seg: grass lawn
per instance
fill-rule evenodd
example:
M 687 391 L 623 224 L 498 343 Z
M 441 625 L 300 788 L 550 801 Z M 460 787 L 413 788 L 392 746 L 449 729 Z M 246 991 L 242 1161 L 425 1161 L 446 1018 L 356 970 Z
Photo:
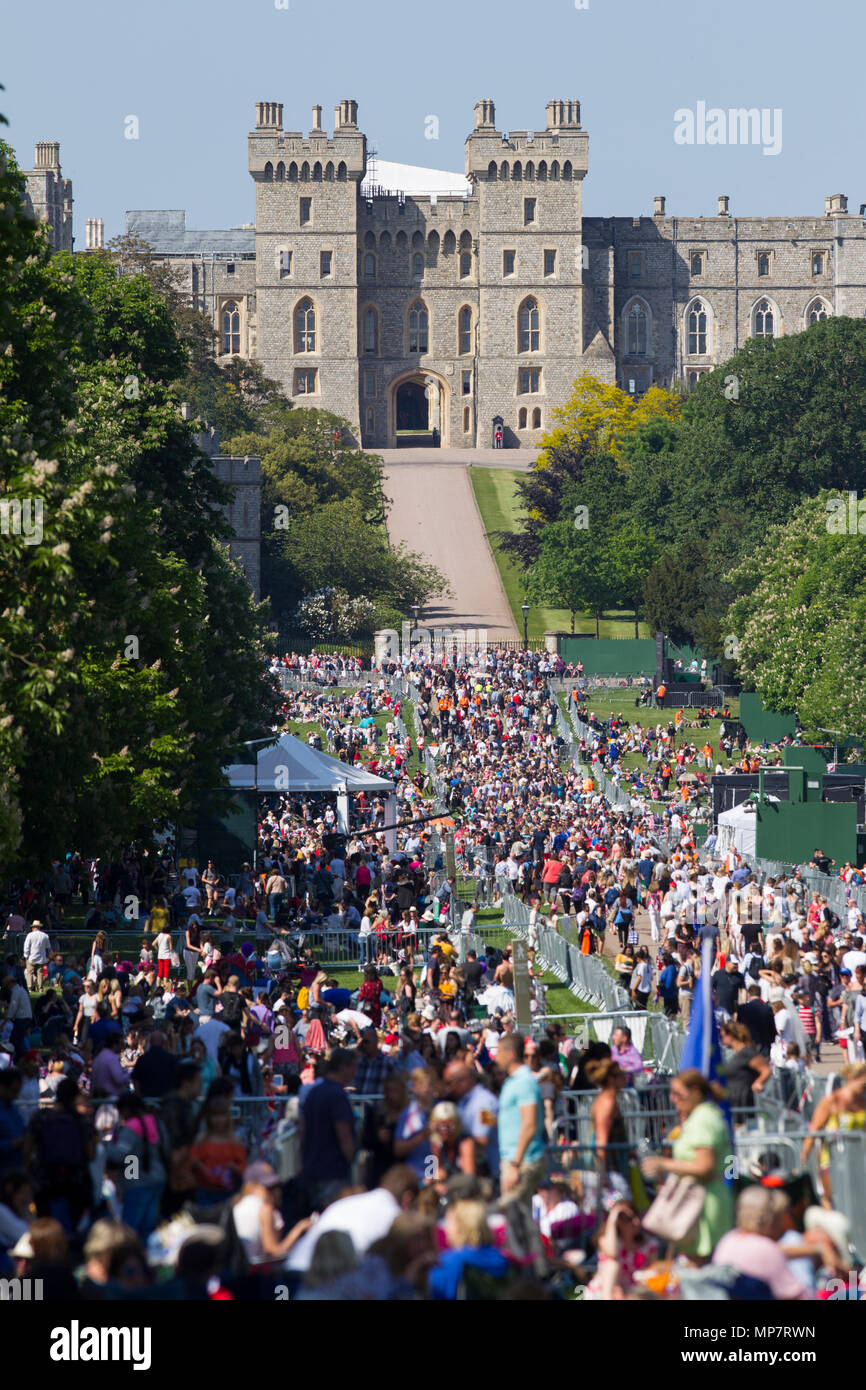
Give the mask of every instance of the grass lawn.
M 321 736 L 323 744 L 323 751 L 328 752 L 328 738 L 324 727 L 317 721 L 306 722 L 297 720 L 287 720 L 285 727 L 285 731 L 306 742 L 311 732 L 316 732 Z M 379 731 L 379 738 L 380 748 L 384 746 L 386 726 L 392 717 L 390 711 L 384 710 L 373 714 L 374 721 Z M 327 691 L 328 695 L 339 696 L 356 693 L 342 688 Z M 352 722 L 360 722 L 359 719 Z
M 591 693 L 587 702 L 589 710 L 604 721 L 615 713 L 626 718 L 631 723 L 638 722 L 645 728 L 660 722 L 661 716 L 670 717 L 674 711 L 658 711 L 652 707 L 635 709 L 636 690 L 621 690 L 614 689 Z M 698 711 L 684 711 L 682 734 L 678 741 L 685 739 L 700 748 L 708 738 L 714 749 L 714 761 L 725 760 L 718 750 L 721 721 L 717 719 L 710 720 L 708 728 L 700 728 L 697 724 Z M 647 765 L 644 758 L 638 754 L 626 754 L 622 760 L 622 765 L 628 769 L 646 769 Z M 732 719 L 738 718 L 738 701 L 732 700 L 730 704 Z M 566 696 L 561 691 L 557 697 L 564 711 L 567 707 Z
M 525 475 L 517 471 L 472 466 L 470 477 L 486 533 L 505 531 L 510 532 L 518 530 L 522 511 L 515 481 Z M 490 543 L 518 631 L 522 632 L 522 605 L 524 594 L 524 572 L 516 561 L 501 551 L 492 537 Z M 532 605 L 529 613 L 528 632 L 530 637 L 542 637 L 547 630 L 570 631 L 571 615 L 569 610 Z M 608 614 L 599 624 L 600 637 L 634 636 L 634 622 L 631 613 L 614 613 Z M 576 615 L 574 631 L 595 633 L 595 619 L 589 615 Z M 646 624 L 639 624 L 639 636 L 652 636 Z

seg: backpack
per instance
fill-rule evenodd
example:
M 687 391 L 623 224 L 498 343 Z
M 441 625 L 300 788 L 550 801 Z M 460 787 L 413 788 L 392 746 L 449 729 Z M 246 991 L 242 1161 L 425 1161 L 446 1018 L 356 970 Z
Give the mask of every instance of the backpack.
M 231 991 L 221 995 L 222 1008 L 221 1021 L 232 1027 L 239 1025 L 243 1017 L 244 1001 L 240 995 Z

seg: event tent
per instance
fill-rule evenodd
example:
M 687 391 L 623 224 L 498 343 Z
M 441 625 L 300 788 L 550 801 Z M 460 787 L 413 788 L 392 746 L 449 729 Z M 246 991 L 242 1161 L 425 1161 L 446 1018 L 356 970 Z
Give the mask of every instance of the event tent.
M 337 797 L 338 825 L 342 831 L 348 830 L 348 797 L 362 793 L 387 795 L 386 824 L 392 825 L 396 815 L 395 783 L 371 773 L 366 769 L 348 764 L 319 751 L 292 735 L 284 734 L 269 745 L 256 749 L 251 747 L 249 762 L 230 765 L 225 769 L 231 787 L 238 791 L 247 790 L 262 794 L 278 792 L 301 793 L 334 793 Z M 394 832 L 387 832 L 389 841 Z
M 723 855 L 731 849 L 735 849 L 740 856 L 745 859 L 754 858 L 756 842 L 756 815 L 753 804 L 744 803 L 718 815 L 716 854 Z

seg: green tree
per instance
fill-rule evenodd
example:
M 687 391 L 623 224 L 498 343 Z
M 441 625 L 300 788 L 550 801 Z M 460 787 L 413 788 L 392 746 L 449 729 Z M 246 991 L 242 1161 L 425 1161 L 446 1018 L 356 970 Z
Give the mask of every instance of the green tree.
M 545 527 L 541 541 L 539 557 L 526 572 L 526 592 L 532 602 L 568 608 L 571 614 L 571 630 L 574 631 L 574 616 L 577 611 L 593 613 L 598 638 L 600 619 L 615 597 L 609 571 L 605 564 L 600 562 L 600 542 L 594 531 L 576 529 L 573 521 L 562 520 Z
M 21 211 L 22 184 L 10 152 L 4 149 L 0 191 L 13 214 L 0 225 L 0 254 L 5 251 L 4 293 L 0 292 L 0 336 L 9 346 L 0 359 L 0 487 L 4 500 L 38 499 L 42 504 L 40 535 L 12 533 L 0 554 L 0 758 L 6 783 L 0 826 L 0 866 L 39 869 L 73 843 L 112 852 L 133 838 L 151 840 L 156 825 L 196 809 L 202 796 L 223 784 L 222 769 L 241 739 L 262 732 L 275 717 L 276 694 L 264 675 L 261 623 L 243 577 L 226 555 L 227 529 L 218 509 L 231 494 L 216 481 L 180 417 L 178 391 L 189 357 L 165 301 L 143 275 L 120 272 L 109 256 L 49 257 L 44 234 Z
M 660 556 L 661 549 L 653 532 L 634 520 L 627 520 L 614 527 L 606 539 L 605 552 L 601 562 L 607 571 L 615 605 L 631 609 L 634 614 L 634 636 L 639 637 L 639 613 L 643 605 L 643 594 L 646 578 Z
M 524 565 L 530 565 L 540 552 L 542 532 L 547 525 L 562 518 L 569 502 L 586 501 L 578 495 L 595 459 L 608 457 L 616 474 L 627 472 L 626 444 L 631 434 L 653 420 L 676 421 L 681 408 L 679 395 L 653 387 L 638 399 L 585 373 L 576 380 L 571 397 L 563 408 L 554 412 L 558 425 L 542 440 L 542 448 L 526 475 L 517 480 L 517 490 L 526 519 L 520 532 L 497 537 L 503 548 Z

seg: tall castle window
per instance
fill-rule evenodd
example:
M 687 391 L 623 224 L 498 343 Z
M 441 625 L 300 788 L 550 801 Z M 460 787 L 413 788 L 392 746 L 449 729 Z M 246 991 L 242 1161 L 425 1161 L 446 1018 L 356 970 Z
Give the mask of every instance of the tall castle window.
M 299 218 L 301 227 L 311 223 L 311 215 L 312 199 L 304 196 L 300 201 Z
M 322 277 L 327 277 L 331 275 L 332 271 L 332 251 L 322 251 L 320 254 L 320 273 Z
M 316 352 L 316 311 L 311 299 L 307 298 L 300 302 L 296 310 L 295 323 L 296 344 L 295 349 L 297 353 Z
M 522 369 L 520 373 L 519 388 L 519 394 L 535 394 L 539 392 L 541 388 L 541 368 L 535 367 Z
M 811 260 L 812 270 L 812 276 L 819 276 L 824 274 L 825 268 L 825 254 L 823 251 L 813 252 Z
M 757 256 L 757 272 L 759 277 L 769 276 L 770 272 L 770 255 L 766 252 L 760 252 Z
M 540 315 L 537 301 L 531 297 L 523 303 L 519 311 L 518 324 L 518 349 L 521 353 L 538 351 L 540 346 Z
M 626 326 L 626 353 L 631 356 L 645 356 L 647 351 L 647 314 L 644 305 L 636 300 L 628 310 Z
M 806 325 L 809 326 L 828 317 L 828 309 L 826 303 L 820 299 L 816 299 L 810 303 L 807 309 L 806 316 Z
M 364 257 L 364 280 L 375 280 L 376 276 L 376 256 L 372 253 L 366 253 Z
M 773 308 L 768 300 L 762 299 L 754 308 L 752 317 L 753 337 L 773 337 L 775 332 L 774 313 Z
M 515 251 L 506 249 L 503 253 L 503 276 L 509 276 L 515 274 Z
M 460 274 L 461 278 L 465 278 L 471 275 L 472 265 L 472 259 L 471 252 L 463 251 L 460 255 Z
M 707 332 L 708 318 L 706 307 L 702 301 L 698 300 L 693 303 L 688 312 L 687 321 L 687 354 L 692 355 L 705 355 L 707 351 L 708 336 Z
M 542 418 L 541 408 L 537 407 L 533 410 L 532 417 L 532 428 L 537 429 L 541 428 Z
M 458 327 L 458 349 L 459 355 L 466 355 L 472 352 L 472 312 L 470 307 L 466 306 L 459 312 Z
M 424 275 L 424 256 L 420 253 L 414 253 L 412 259 L 412 268 L 413 278 L 418 279 L 422 279 Z
M 374 354 L 378 352 L 378 316 L 374 307 L 368 307 L 364 314 L 364 352 Z
M 408 318 L 409 341 L 408 346 L 410 353 L 426 353 L 428 350 L 429 320 L 427 308 L 421 300 L 417 300 L 410 306 Z
M 289 277 L 291 273 L 292 253 L 288 249 L 280 248 L 276 254 L 277 270 L 280 279 Z
M 524 224 L 528 225 L 536 223 L 536 217 L 537 203 L 535 198 L 526 198 L 524 201 Z
M 233 301 L 228 301 L 223 305 L 222 316 L 222 354 L 240 354 L 240 315 L 238 305 Z

